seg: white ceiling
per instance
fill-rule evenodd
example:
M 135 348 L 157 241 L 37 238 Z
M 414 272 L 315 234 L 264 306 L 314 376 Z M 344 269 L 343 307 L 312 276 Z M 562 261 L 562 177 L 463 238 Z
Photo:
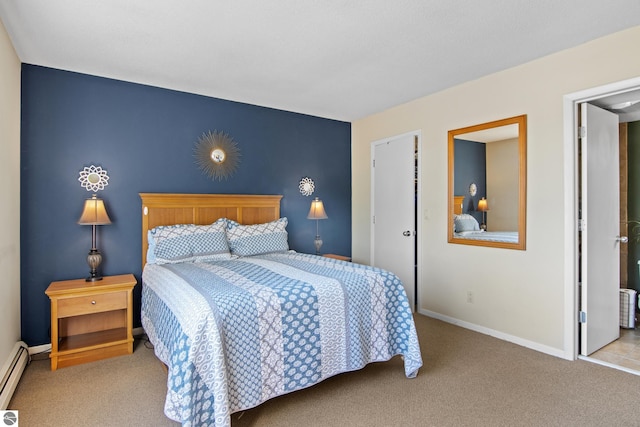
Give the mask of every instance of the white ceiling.
M 0 16 L 22 62 L 156 86 L 345 121 L 352 121 L 397 105 L 488 74 L 640 24 L 640 1 L 636 0 L 385 0 L 100 0 L 1 0 Z
M 600 98 L 590 101 L 590 103 L 610 111 L 617 114 L 620 122 L 625 122 L 640 121 L 640 89 L 636 90 L 632 90 Z

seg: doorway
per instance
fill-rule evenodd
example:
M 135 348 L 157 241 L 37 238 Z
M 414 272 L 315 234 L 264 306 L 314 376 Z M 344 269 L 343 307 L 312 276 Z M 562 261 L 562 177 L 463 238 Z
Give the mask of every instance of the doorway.
M 567 241 L 565 248 L 565 266 L 573 265 L 573 269 L 567 269 L 565 292 L 567 299 L 565 322 L 566 337 L 573 342 L 567 342 L 573 353 L 572 360 L 577 357 L 620 368 L 610 361 L 598 360 L 584 354 L 585 350 L 581 345 L 581 330 L 585 325 L 575 321 L 589 315 L 583 311 L 580 285 L 582 267 L 581 234 L 575 218 L 581 218 L 580 189 L 580 169 L 579 116 L 579 104 L 586 103 L 600 107 L 615 113 L 621 122 L 640 120 L 640 79 L 637 78 L 565 96 L 564 103 L 565 131 L 565 188 L 567 195 L 574 195 L 566 200 L 565 220 L 568 226 L 566 231 Z M 629 334 L 625 333 L 621 340 L 629 341 Z M 621 369 L 639 373 L 635 370 L 622 367 Z M 619 309 L 619 298 L 616 298 L 616 309 Z M 619 173 L 619 164 L 614 172 Z M 586 262 L 598 262 L 592 259 Z M 623 230 L 619 235 L 626 235 Z M 634 344 L 623 344 L 628 347 Z
M 417 214 L 420 201 L 418 195 L 420 154 L 419 145 L 420 133 L 416 131 L 376 141 L 371 143 L 371 234 L 372 238 L 371 251 L 371 262 L 373 266 L 385 269 L 396 274 L 403 283 L 412 311 L 416 309 L 417 299 L 418 259 L 419 245 L 417 237 Z
M 634 177 L 638 172 L 637 153 L 638 141 L 636 134 L 640 126 L 640 122 L 637 117 L 626 118 L 619 114 L 619 141 L 620 155 L 619 168 L 614 172 L 619 173 L 620 200 L 619 217 L 621 242 L 620 246 L 619 269 L 619 296 L 616 300 L 618 316 L 615 320 L 615 326 L 618 337 L 595 351 L 588 353 L 588 360 L 614 367 L 640 375 L 640 325 L 636 322 L 637 312 L 637 296 L 633 288 L 637 289 L 638 281 L 638 268 L 636 262 L 637 246 L 633 239 L 635 231 L 632 226 L 628 228 L 629 221 L 639 218 L 633 194 L 637 194 L 637 181 Z M 615 101 L 606 100 L 610 103 Z

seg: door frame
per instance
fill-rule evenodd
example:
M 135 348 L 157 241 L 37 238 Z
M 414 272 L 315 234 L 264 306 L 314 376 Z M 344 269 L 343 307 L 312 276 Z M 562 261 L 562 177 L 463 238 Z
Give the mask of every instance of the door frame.
M 407 132 L 378 139 L 370 143 L 370 181 L 371 185 L 370 192 L 370 205 L 369 210 L 370 232 L 370 248 L 369 259 L 373 261 L 375 248 L 375 232 L 373 222 L 373 211 L 375 192 L 375 188 L 374 171 L 372 161 L 374 157 L 376 145 L 391 140 L 411 136 L 416 137 L 417 155 L 417 178 L 415 223 L 416 221 L 416 232 L 415 236 L 416 242 L 416 273 L 414 278 L 415 298 L 415 304 L 410 302 L 416 313 L 420 307 L 420 280 L 423 276 L 421 259 L 423 239 L 420 238 L 422 228 L 420 224 L 422 205 L 421 191 L 422 187 L 421 170 L 422 141 L 420 129 Z
M 565 303 L 564 310 L 564 359 L 575 360 L 579 357 L 579 327 L 578 323 L 579 315 L 578 268 L 579 268 L 577 239 L 578 239 L 578 155 L 578 104 L 633 90 L 640 90 L 640 77 L 600 86 L 568 94 L 563 97 L 563 125 L 564 189 L 565 195 L 564 202 L 564 299 Z

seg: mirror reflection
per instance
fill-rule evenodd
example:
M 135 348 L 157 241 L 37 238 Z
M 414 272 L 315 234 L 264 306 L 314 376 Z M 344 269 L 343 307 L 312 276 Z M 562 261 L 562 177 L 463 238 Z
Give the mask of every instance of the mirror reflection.
M 449 201 L 448 242 L 453 243 L 525 250 L 526 235 L 526 114 L 515 117 L 449 131 Z
M 211 158 L 214 162 L 219 163 L 220 163 L 224 162 L 225 156 L 225 155 L 224 151 L 218 148 L 215 148 L 211 153 Z
M 89 173 L 87 177 L 87 181 L 92 184 L 96 184 L 99 183 L 100 179 L 100 176 L 96 173 Z

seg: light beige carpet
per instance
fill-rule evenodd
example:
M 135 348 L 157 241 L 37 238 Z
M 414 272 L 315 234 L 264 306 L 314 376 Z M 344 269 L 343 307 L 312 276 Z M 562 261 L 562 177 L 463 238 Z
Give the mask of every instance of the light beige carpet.
M 416 379 L 405 379 L 401 358 L 396 357 L 389 362 L 372 364 L 359 371 L 335 376 L 318 385 L 271 400 L 256 408 L 232 415 L 232 427 L 293 426 L 614 426 L 640 426 L 640 377 L 610 368 L 583 361 L 566 361 L 416 314 L 416 323 L 425 364 Z M 176 426 L 163 413 L 166 376 L 153 351 L 137 340 L 134 354 L 50 372 L 48 359 L 35 361 L 27 368 L 9 407 L 19 410 L 20 426 Z

